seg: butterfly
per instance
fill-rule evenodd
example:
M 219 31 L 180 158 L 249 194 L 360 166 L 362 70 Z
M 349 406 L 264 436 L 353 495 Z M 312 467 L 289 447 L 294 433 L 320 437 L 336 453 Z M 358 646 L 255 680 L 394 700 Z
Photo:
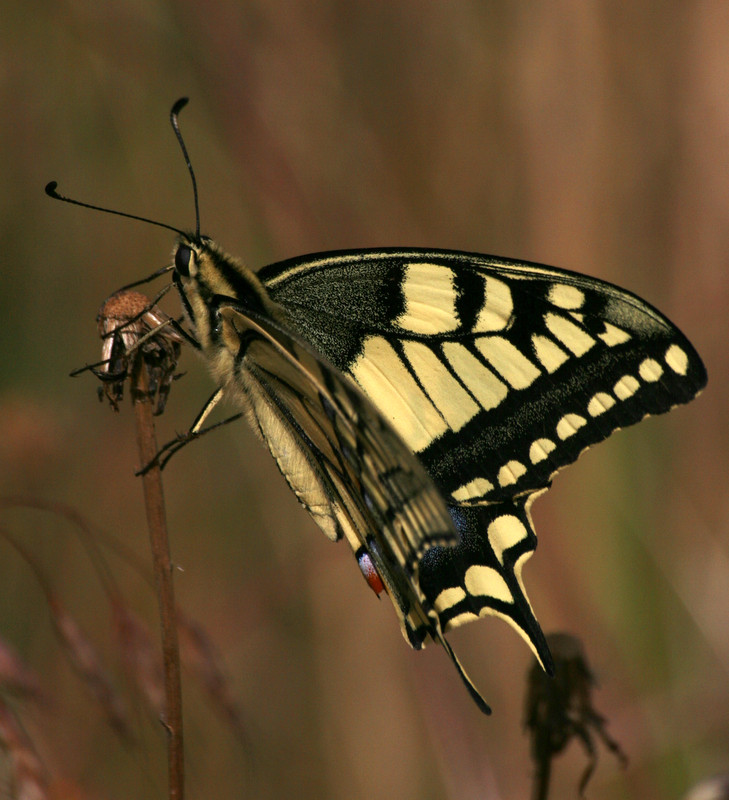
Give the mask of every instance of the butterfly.
M 195 341 L 218 387 L 213 404 L 222 396 L 238 406 L 266 446 L 296 496 L 330 540 L 346 539 L 369 586 L 390 597 L 406 641 L 418 650 L 430 639 L 442 644 L 481 710 L 490 712 L 444 636 L 449 629 L 490 614 L 504 619 L 521 634 L 547 673 L 554 669 L 550 652 L 525 590 L 521 569 L 538 544 L 529 508 L 535 499 L 549 488 L 554 474 L 615 431 L 693 399 L 706 383 L 706 370 L 692 345 L 672 323 L 643 300 L 623 289 L 584 275 L 527 262 L 458 251 L 396 248 L 341 251 L 302 256 L 251 271 L 198 229 L 193 233 L 180 232 L 173 253 L 173 278 Z M 196 216 L 199 221 L 196 181 L 177 121 L 184 98 L 172 108 L 171 121 L 192 177 Z M 50 183 L 47 193 L 66 201 Z

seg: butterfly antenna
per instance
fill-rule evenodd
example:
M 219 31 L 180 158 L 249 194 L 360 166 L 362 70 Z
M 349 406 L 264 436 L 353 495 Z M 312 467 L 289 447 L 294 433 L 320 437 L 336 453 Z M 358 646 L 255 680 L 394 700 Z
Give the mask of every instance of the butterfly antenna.
M 200 234 L 200 221 L 198 192 L 195 174 L 188 153 L 186 146 L 179 127 L 179 112 L 186 106 L 189 101 L 187 97 L 182 97 L 175 102 L 171 110 L 170 119 L 172 126 L 180 146 L 191 178 L 192 184 L 195 210 L 196 226 L 196 236 L 199 240 Z
M 61 195 L 57 190 L 57 181 L 51 181 L 46 185 L 45 190 L 46 194 L 54 199 L 105 213 L 123 217 L 133 219 L 167 229 L 184 236 L 184 232 L 173 226 L 148 218 L 80 201 Z

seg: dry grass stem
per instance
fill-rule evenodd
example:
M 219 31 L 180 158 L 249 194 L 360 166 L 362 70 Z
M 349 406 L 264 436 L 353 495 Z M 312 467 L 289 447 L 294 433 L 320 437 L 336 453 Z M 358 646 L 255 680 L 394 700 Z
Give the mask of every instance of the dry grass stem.
M 154 466 L 142 476 L 145 504 L 161 622 L 165 696 L 165 708 L 164 723 L 168 733 L 168 772 L 170 800 L 184 800 L 184 752 L 180 663 L 172 569 L 167 532 L 162 483 L 160 467 Z M 143 357 L 137 357 L 132 372 L 132 384 L 139 456 L 142 465 L 150 463 L 155 457 L 158 449 L 153 418 L 153 406 L 148 375 Z
M 0 749 L 6 752 L 10 761 L 12 778 L 11 797 L 15 800 L 49 800 L 48 778 L 41 760 L 30 739 L 9 706 L 5 704 L 0 695 Z
M 7 642 L 0 638 L 0 691 L 7 691 L 13 694 L 27 698 L 38 699 L 42 695 L 39 678 L 36 674 L 24 661 Z
M 6 531 L 0 529 L 0 533 L 14 548 L 28 564 L 34 573 L 45 596 L 55 630 L 66 654 L 77 673 L 99 702 L 112 728 L 127 739 L 132 737 L 123 700 L 114 687 L 93 644 L 53 590 L 47 576 L 35 557 L 19 542 Z
M 203 627 L 188 617 L 178 608 L 178 625 L 183 657 L 186 665 L 197 678 L 206 693 L 231 726 L 240 739 L 245 739 L 245 731 L 240 711 L 232 695 L 229 683 L 222 668 L 216 647 Z

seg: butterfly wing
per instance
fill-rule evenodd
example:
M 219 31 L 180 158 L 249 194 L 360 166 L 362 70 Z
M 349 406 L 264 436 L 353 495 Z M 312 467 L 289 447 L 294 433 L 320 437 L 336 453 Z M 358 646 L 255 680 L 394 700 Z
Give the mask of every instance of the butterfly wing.
M 296 330 L 339 369 L 352 377 L 401 434 L 452 504 L 465 505 L 496 502 L 546 488 L 555 472 L 573 461 L 587 447 L 608 437 L 613 431 L 691 400 L 706 383 L 704 366 L 690 343 L 665 317 L 636 296 L 604 282 L 573 273 L 525 263 L 449 251 L 388 250 L 321 254 L 266 267 L 258 275 L 274 301 L 282 305 Z
M 443 493 L 460 537 L 457 546 L 431 548 L 420 563 L 419 587 L 438 611 L 443 630 L 487 613 L 499 615 L 514 625 L 550 670 L 551 657 L 524 590 L 520 571 L 537 544 L 528 508 L 535 497 L 549 487 L 552 476 L 590 446 L 617 430 L 691 400 L 707 382 L 703 364 L 688 340 L 661 314 L 631 293 L 592 278 L 539 265 L 449 251 L 381 250 L 320 254 L 271 265 L 257 274 L 273 300 L 284 308 L 293 327 L 340 370 L 352 378 L 410 446 Z

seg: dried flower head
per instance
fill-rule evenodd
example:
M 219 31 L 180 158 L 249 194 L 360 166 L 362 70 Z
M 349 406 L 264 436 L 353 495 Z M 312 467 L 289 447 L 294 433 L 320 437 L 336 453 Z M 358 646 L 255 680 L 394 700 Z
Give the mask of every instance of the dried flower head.
M 568 633 L 553 633 L 546 637 L 554 659 L 554 676 L 550 679 L 536 662 L 529 671 L 525 716 L 525 725 L 531 736 L 532 758 L 535 762 L 537 779 L 541 781 L 541 792 L 535 793 L 535 797 L 546 798 L 551 760 L 566 748 L 572 738 L 582 743 L 589 760 L 578 786 L 579 796 L 583 794 L 597 763 L 597 749 L 594 739 L 595 735 L 617 758 L 624 768 L 628 760 L 617 741 L 607 733 L 607 719 L 596 711 L 592 703 L 592 693 L 595 681 L 580 640 Z
M 97 316 L 99 333 L 103 341 L 101 362 L 91 369 L 103 384 L 99 389 L 100 398 L 106 396 L 115 411 L 123 398 L 124 382 L 130 374 L 136 358 L 141 358 L 147 371 L 150 393 L 155 400 L 155 414 L 161 414 L 164 409 L 179 357 L 182 336 L 174 326 L 174 320 L 157 307 L 144 295 L 135 291 L 123 290 L 110 296 L 102 305 Z

